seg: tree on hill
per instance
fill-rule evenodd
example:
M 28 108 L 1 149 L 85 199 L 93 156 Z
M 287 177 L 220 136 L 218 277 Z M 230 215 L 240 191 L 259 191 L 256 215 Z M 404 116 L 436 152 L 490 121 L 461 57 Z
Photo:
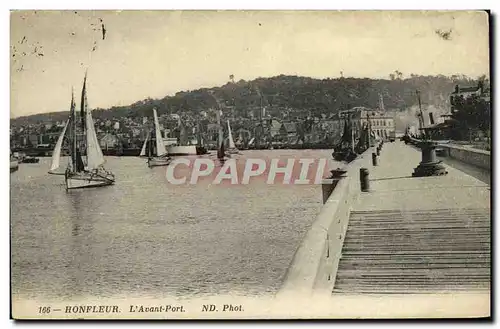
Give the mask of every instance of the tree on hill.
M 362 106 L 374 108 L 378 106 L 379 94 L 383 95 L 385 108 L 404 110 L 416 104 L 415 89 L 421 90 L 422 103 L 440 106 L 449 105 L 449 96 L 456 84 L 467 86 L 474 84 L 474 80 L 461 75 L 456 75 L 448 77 L 442 75 L 434 76 L 423 76 L 412 74 L 403 79 L 403 72 L 395 70 L 390 79 L 351 78 L 344 77 L 333 79 L 317 79 L 306 77 L 281 75 L 269 78 L 258 78 L 252 81 L 240 80 L 236 82 L 229 82 L 222 86 L 181 92 L 159 99 L 148 98 L 126 106 L 115 106 L 108 109 L 94 109 L 94 116 L 99 119 L 110 119 L 122 117 L 134 117 L 151 116 L 151 111 L 153 107 L 157 108 L 159 114 L 172 113 L 185 113 L 191 115 L 196 115 L 202 110 L 206 110 L 217 106 L 212 95 L 218 98 L 224 107 L 232 107 L 235 117 L 247 117 L 249 109 L 261 107 L 261 100 L 263 106 L 267 107 L 269 112 L 279 113 L 285 109 L 295 109 L 306 114 L 310 112 L 314 115 L 335 114 L 338 110 L 356 106 Z M 54 118 L 58 120 L 63 120 L 67 118 L 67 111 L 58 113 L 40 114 L 28 117 L 12 119 L 13 123 L 18 122 L 49 121 Z
M 454 108 L 452 115 L 453 118 L 457 124 L 454 134 L 456 139 L 465 140 L 469 139 L 471 133 L 475 131 L 480 131 L 489 136 L 489 132 L 491 123 L 491 103 L 476 95 L 474 95 L 466 98 L 461 96 L 459 97 L 455 97 L 453 102 Z

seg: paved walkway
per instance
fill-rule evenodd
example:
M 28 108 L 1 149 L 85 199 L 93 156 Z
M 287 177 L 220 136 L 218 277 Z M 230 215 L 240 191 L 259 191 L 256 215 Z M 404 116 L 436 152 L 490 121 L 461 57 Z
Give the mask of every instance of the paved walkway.
M 490 290 L 490 190 L 488 185 L 452 167 L 445 165 L 449 175 L 443 176 L 416 178 L 410 176 L 422 158 L 420 152 L 401 142 L 384 144 L 378 165 L 369 167 L 371 192 L 362 193 L 352 208 L 333 293 L 433 293 L 440 292 Z

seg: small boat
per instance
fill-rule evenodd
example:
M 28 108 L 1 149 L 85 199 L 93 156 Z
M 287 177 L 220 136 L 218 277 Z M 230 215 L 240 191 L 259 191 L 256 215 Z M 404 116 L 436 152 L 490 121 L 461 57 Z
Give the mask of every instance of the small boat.
M 91 112 L 88 108 L 86 92 L 86 81 L 87 75 L 85 75 L 82 91 L 81 104 L 81 132 L 87 138 L 84 143 L 79 143 L 77 121 L 74 98 L 72 93 L 70 116 L 59 138 L 53 153 L 52 164 L 49 173 L 56 174 L 62 174 L 57 172 L 60 165 L 60 158 L 62 145 L 66 136 L 69 144 L 71 160 L 64 173 L 66 186 L 67 190 L 72 189 L 96 187 L 106 186 L 114 184 L 115 180 L 114 174 L 104 168 L 105 160 L 97 138 Z M 84 148 L 86 152 L 86 164 L 80 151 L 80 147 Z M 65 135 L 68 127 L 70 128 L 68 136 Z M 80 146 L 84 144 L 84 147 Z
M 38 163 L 39 161 L 39 159 L 35 157 L 29 156 L 24 157 L 20 162 L 23 163 Z
M 233 139 L 230 124 L 228 119 L 227 123 L 228 127 L 228 134 L 229 146 L 227 152 L 229 154 L 240 154 L 239 150 L 236 147 Z
M 335 161 L 352 162 L 359 155 L 355 151 L 355 138 L 351 120 L 350 121 L 350 117 L 344 121 L 344 131 L 341 138 L 340 142 L 334 147 L 334 151 L 332 154 L 332 156 Z
M 17 160 L 18 163 L 22 163 L 23 161 L 26 156 L 26 154 L 22 152 L 13 152 L 11 155 L 12 158 Z
M 19 167 L 18 162 L 19 161 L 15 158 L 11 156 L 10 159 L 10 171 L 11 173 L 17 171 Z
M 162 157 L 154 157 L 148 158 L 148 165 L 151 169 L 151 167 L 160 166 L 166 166 L 170 164 L 172 160 L 171 159 L 167 154 L 166 156 Z
M 196 146 L 196 155 L 204 155 L 209 153 L 207 149 L 203 146 Z
M 156 109 L 153 109 L 154 121 L 154 139 L 152 138 L 152 134 L 153 133 L 149 132 L 141 150 L 140 156 L 148 155 L 148 160 L 147 162 L 149 167 L 161 166 L 165 166 L 170 164 L 171 160 L 168 153 L 165 148 L 164 142 L 160 130 L 158 117 Z

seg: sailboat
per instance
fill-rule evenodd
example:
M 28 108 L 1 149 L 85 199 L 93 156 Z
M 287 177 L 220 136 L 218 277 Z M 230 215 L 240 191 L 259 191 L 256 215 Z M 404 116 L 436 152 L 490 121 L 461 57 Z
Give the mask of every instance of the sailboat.
M 229 154 L 239 154 L 239 150 L 236 147 L 233 139 L 230 124 L 228 119 L 227 123 L 228 127 L 228 134 L 229 146 L 227 152 Z
M 217 122 L 219 126 L 218 142 L 217 157 L 221 163 L 223 163 L 228 159 L 229 155 L 225 153 L 223 134 L 222 126 L 220 122 L 221 111 L 216 111 L 217 118 Z
M 199 155 L 204 155 L 209 153 L 205 147 L 204 144 L 203 137 L 201 131 L 201 126 L 199 121 L 198 119 L 196 133 L 197 133 L 197 137 L 196 154 Z
M 68 127 L 70 128 L 68 137 L 70 149 L 71 160 L 64 173 L 65 177 L 66 188 L 71 189 L 95 187 L 105 186 L 114 184 L 115 180 L 114 174 L 104 168 L 105 160 L 97 138 L 91 113 L 92 112 L 88 109 L 86 91 L 86 81 L 87 75 L 85 75 L 82 92 L 81 103 L 81 129 L 86 138 L 85 144 L 86 154 L 86 165 L 81 154 L 77 137 L 77 120 L 75 110 L 75 103 L 73 93 L 72 95 L 70 117 L 65 125 L 54 150 L 51 167 L 49 173 L 57 173 L 60 163 L 61 150 L 64 138 Z
M 350 116 L 344 120 L 344 130 L 339 143 L 334 147 L 334 151 L 332 155 L 335 161 L 340 161 L 351 162 L 357 157 L 357 153 L 355 151 L 355 138 L 352 121 Z
M 147 161 L 149 167 L 161 166 L 165 166 L 170 164 L 171 160 L 166 150 L 159 126 L 157 111 L 156 109 L 153 109 L 154 121 L 154 126 L 155 144 L 154 146 L 151 132 L 149 132 L 141 150 L 140 156 L 148 156 L 148 163 Z

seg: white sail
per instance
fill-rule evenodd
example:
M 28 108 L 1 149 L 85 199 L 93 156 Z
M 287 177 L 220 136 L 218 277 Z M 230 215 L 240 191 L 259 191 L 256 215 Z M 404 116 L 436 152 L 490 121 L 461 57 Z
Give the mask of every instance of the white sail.
M 235 145 L 232 135 L 230 124 L 228 119 L 227 123 L 228 125 L 229 142 L 229 148 L 232 149 L 236 148 Z
M 93 120 L 89 109 L 86 114 L 86 122 L 87 156 L 87 166 L 89 170 L 96 169 L 100 166 L 104 164 L 105 160 L 97 138 L 95 130 Z
M 149 140 L 150 135 L 149 131 L 148 134 L 145 140 L 143 145 L 139 156 L 146 156 L 146 147 Z
M 162 136 L 160 130 L 158 118 L 156 109 L 153 109 L 156 138 L 155 137 L 156 140 L 157 156 L 163 156 L 167 154 L 167 153 Z
M 70 120 L 67 120 L 61 133 L 58 139 L 52 155 L 52 161 L 50 169 L 51 170 L 48 172 L 53 172 L 60 167 L 60 158 L 62 145 L 69 121 Z

